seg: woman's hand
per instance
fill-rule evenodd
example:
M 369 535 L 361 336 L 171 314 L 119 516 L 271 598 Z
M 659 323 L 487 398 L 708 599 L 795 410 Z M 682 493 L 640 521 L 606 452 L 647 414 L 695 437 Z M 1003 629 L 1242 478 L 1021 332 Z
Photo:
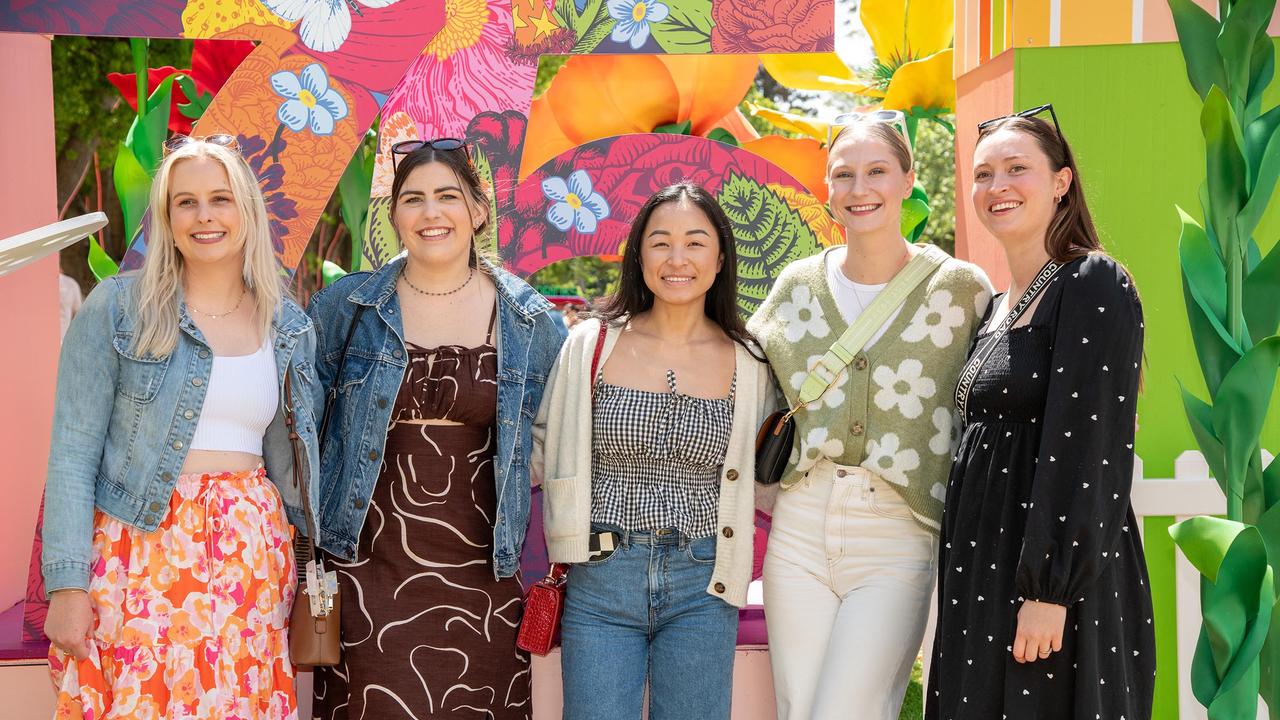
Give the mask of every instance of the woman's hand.
M 1048 658 L 1051 653 L 1061 650 L 1066 614 L 1066 607 L 1050 603 L 1028 600 L 1022 604 L 1018 613 L 1016 634 L 1012 648 L 1013 657 L 1019 664 Z
M 77 660 L 83 660 L 88 657 L 92 647 L 91 631 L 93 618 L 89 594 L 85 591 L 77 589 L 65 589 L 52 592 L 44 629 L 46 635 L 54 646 L 73 656 Z

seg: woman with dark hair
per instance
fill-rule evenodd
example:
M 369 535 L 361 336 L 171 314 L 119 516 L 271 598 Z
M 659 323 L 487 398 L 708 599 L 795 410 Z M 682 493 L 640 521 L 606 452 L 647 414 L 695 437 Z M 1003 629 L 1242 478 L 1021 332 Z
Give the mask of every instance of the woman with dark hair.
M 1141 541 L 1129 499 L 1143 335 L 1143 312 L 1132 279 L 1119 263 L 1103 253 L 1088 210 L 1074 158 L 1058 127 L 1032 116 L 1050 106 L 981 124 L 975 153 L 972 198 L 977 216 L 1003 246 L 1012 276 L 1011 288 L 997 299 L 970 354 L 955 394 L 965 425 L 946 495 L 939 579 L 939 614 L 926 716 L 942 720 L 993 718 L 1092 720 L 1096 717 L 1150 719 L 1156 667 L 1152 610 Z
M 551 562 L 571 563 L 563 622 L 564 717 L 568 719 L 641 718 L 647 679 L 650 718 L 728 719 L 739 607 L 745 604 L 752 563 L 754 519 L 754 436 L 773 399 L 770 373 L 739 318 L 736 297 L 736 256 L 731 225 L 716 201 L 700 187 L 680 183 L 656 193 L 640 210 L 627 240 L 618 289 L 595 318 L 578 324 L 562 350 L 539 413 L 534 434 L 545 457 L 534 461 L 543 479 L 546 538 Z
M 336 395 L 322 442 L 322 548 L 334 556 L 340 582 L 343 658 L 340 666 L 316 670 L 314 716 L 327 719 L 416 717 L 526 719 L 531 716 L 529 659 L 514 646 L 523 593 L 517 571 L 531 504 L 527 452 L 533 416 L 564 335 L 563 325 L 550 314 L 551 304 L 522 281 L 478 256 L 474 241 L 491 225 L 489 197 L 460 140 L 400 143 L 393 147 L 392 221 L 406 252 L 377 271 L 349 274 L 313 297 L 309 310 L 319 331 L 318 368 L 322 385 Z

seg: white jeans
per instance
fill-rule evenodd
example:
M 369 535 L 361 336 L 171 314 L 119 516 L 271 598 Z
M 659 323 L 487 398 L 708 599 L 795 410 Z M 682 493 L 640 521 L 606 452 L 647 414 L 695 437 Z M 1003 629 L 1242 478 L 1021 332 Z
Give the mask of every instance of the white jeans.
M 884 480 L 862 468 L 821 461 L 798 487 L 778 493 L 763 571 L 766 621 L 779 720 L 821 720 L 856 717 L 862 720 L 896 720 L 925 629 L 935 577 L 938 537 L 912 520 L 905 502 Z

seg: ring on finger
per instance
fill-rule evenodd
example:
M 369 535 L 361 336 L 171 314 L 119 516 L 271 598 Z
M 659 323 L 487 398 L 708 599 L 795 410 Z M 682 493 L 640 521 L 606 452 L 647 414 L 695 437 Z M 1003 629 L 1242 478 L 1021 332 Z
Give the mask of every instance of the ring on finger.
M 1043 649 L 1038 652 L 1039 657 L 1044 658 L 1049 657 L 1053 650 L 1050 649 Z

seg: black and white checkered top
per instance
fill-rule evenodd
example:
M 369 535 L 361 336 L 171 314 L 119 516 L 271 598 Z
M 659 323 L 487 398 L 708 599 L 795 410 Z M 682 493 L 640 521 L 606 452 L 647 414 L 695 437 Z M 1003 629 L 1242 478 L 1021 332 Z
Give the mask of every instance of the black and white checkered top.
M 716 534 L 721 467 L 725 460 L 732 424 L 736 372 L 727 398 L 707 399 L 681 394 L 677 389 L 674 371 L 667 370 L 669 392 L 661 393 L 605 384 L 602 370 L 597 376 L 593 416 L 592 489 L 592 522 L 611 524 L 632 531 L 674 528 L 692 539 Z

